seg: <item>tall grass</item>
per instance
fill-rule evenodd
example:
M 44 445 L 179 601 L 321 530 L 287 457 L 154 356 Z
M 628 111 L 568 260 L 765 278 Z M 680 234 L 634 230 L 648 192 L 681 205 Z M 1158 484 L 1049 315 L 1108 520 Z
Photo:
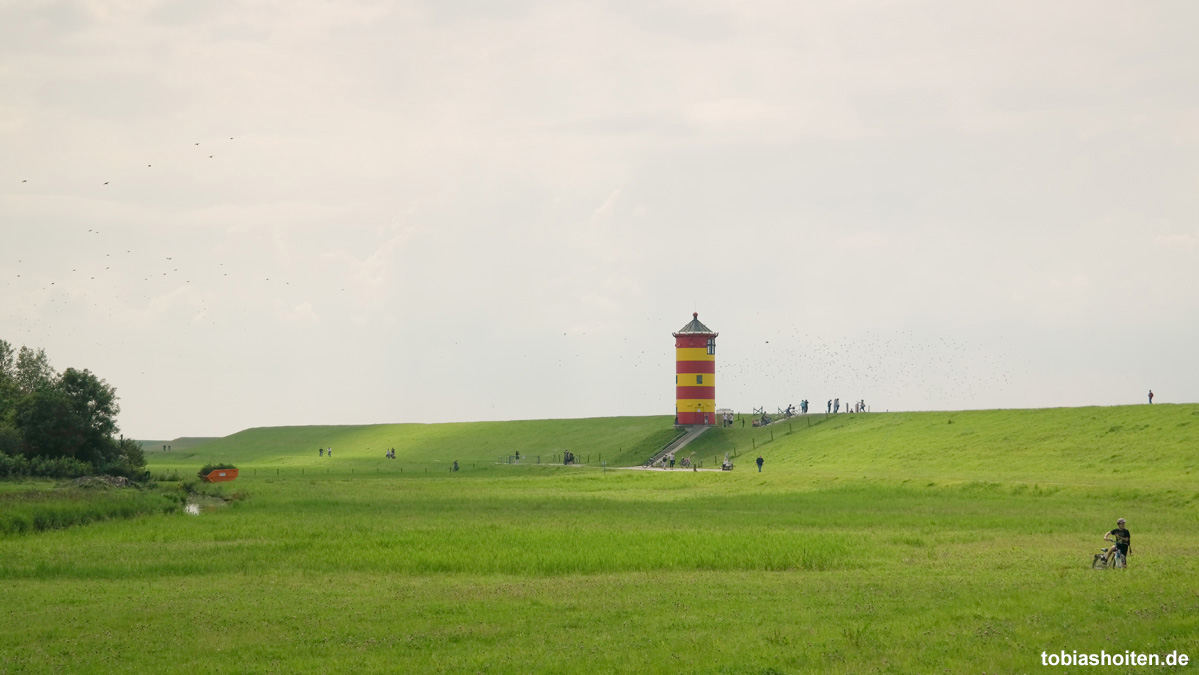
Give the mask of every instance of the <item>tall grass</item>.
M 179 501 L 171 496 L 153 490 L 125 489 L 93 489 L 66 487 L 54 489 L 41 489 L 0 492 L 0 535 L 20 535 L 55 529 L 61 529 L 101 521 L 177 511 L 180 507 Z

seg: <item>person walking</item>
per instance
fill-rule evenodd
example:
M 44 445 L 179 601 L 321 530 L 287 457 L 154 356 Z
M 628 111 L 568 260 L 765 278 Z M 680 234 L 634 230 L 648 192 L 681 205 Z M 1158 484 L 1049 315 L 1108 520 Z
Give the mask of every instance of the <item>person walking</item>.
M 764 461 L 763 457 L 759 455 L 756 460 L 756 463 L 758 467 L 759 472 L 761 472 L 763 467 Z
M 832 400 L 830 399 L 827 404 L 826 414 L 831 413 L 832 409 Z
M 1152 405 L 1154 396 L 1152 390 L 1149 390 L 1148 395 L 1149 404 Z

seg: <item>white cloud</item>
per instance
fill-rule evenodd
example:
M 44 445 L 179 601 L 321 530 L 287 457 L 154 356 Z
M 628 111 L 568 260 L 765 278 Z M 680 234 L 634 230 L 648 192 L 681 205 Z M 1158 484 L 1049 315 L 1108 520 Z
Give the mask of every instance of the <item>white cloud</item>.
M 1051 289 L 1058 290 L 1082 290 L 1090 288 L 1092 284 L 1091 280 L 1086 276 L 1082 274 L 1074 274 L 1066 278 L 1062 279 L 1055 277 L 1050 279 L 1048 284 Z
M 1199 247 L 1199 236 L 1190 234 L 1172 234 L 1168 235 L 1159 235 L 1153 240 L 1156 245 L 1168 248 L 1185 249 L 1187 250 Z
M 276 310 L 276 315 L 282 320 L 286 322 L 303 323 L 316 323 L 320 321 L 321 317 L 314 309 L 310 302 L 306 301 L 289 308 L 282 301 L 277 300 L 275 304 Z
M 849 248 L 869 248 L 881 246 L 887 244 L 887 238 L 877 233 L 864 232 L 842 237 L 837 240 L 837 244 L 842 247 Z

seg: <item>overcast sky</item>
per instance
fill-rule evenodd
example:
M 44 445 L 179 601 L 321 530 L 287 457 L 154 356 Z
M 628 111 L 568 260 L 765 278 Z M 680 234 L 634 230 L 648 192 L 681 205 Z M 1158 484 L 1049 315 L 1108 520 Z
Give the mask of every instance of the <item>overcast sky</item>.
M 673 333 L 697 312 L 718 338 L 717 405 L 740 410 L 863 398 L 876 410 L 1141 404 L 1152 387 L 1159 402 L 1199 401 L 1199 45 L 1194 36 L 1199 6 L 1192 2 L 612 2 L 441 0 L 425 2 L 0 0 L 0 339 L 46 349 L 55 368 L 89 368 L 118 389 L 124 433 L 146 439 L 228 434 L 249 426 L 673 414 Z

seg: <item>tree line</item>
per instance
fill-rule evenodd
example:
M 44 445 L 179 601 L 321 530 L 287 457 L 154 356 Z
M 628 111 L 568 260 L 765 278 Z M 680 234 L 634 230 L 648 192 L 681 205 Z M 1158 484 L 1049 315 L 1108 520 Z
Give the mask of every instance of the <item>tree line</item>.
M 117 436 L 118 397 L 113 387 L 87 369 L 68 368 L 60 373 L 53 368 L 44 350 L 25 347 L 15 351 L 10 343 L 0 339 L 0 476 L 42 475 L 58 477 L 104 474 L 140 479 L 145 477 L 145 457 L 137 441 Z

